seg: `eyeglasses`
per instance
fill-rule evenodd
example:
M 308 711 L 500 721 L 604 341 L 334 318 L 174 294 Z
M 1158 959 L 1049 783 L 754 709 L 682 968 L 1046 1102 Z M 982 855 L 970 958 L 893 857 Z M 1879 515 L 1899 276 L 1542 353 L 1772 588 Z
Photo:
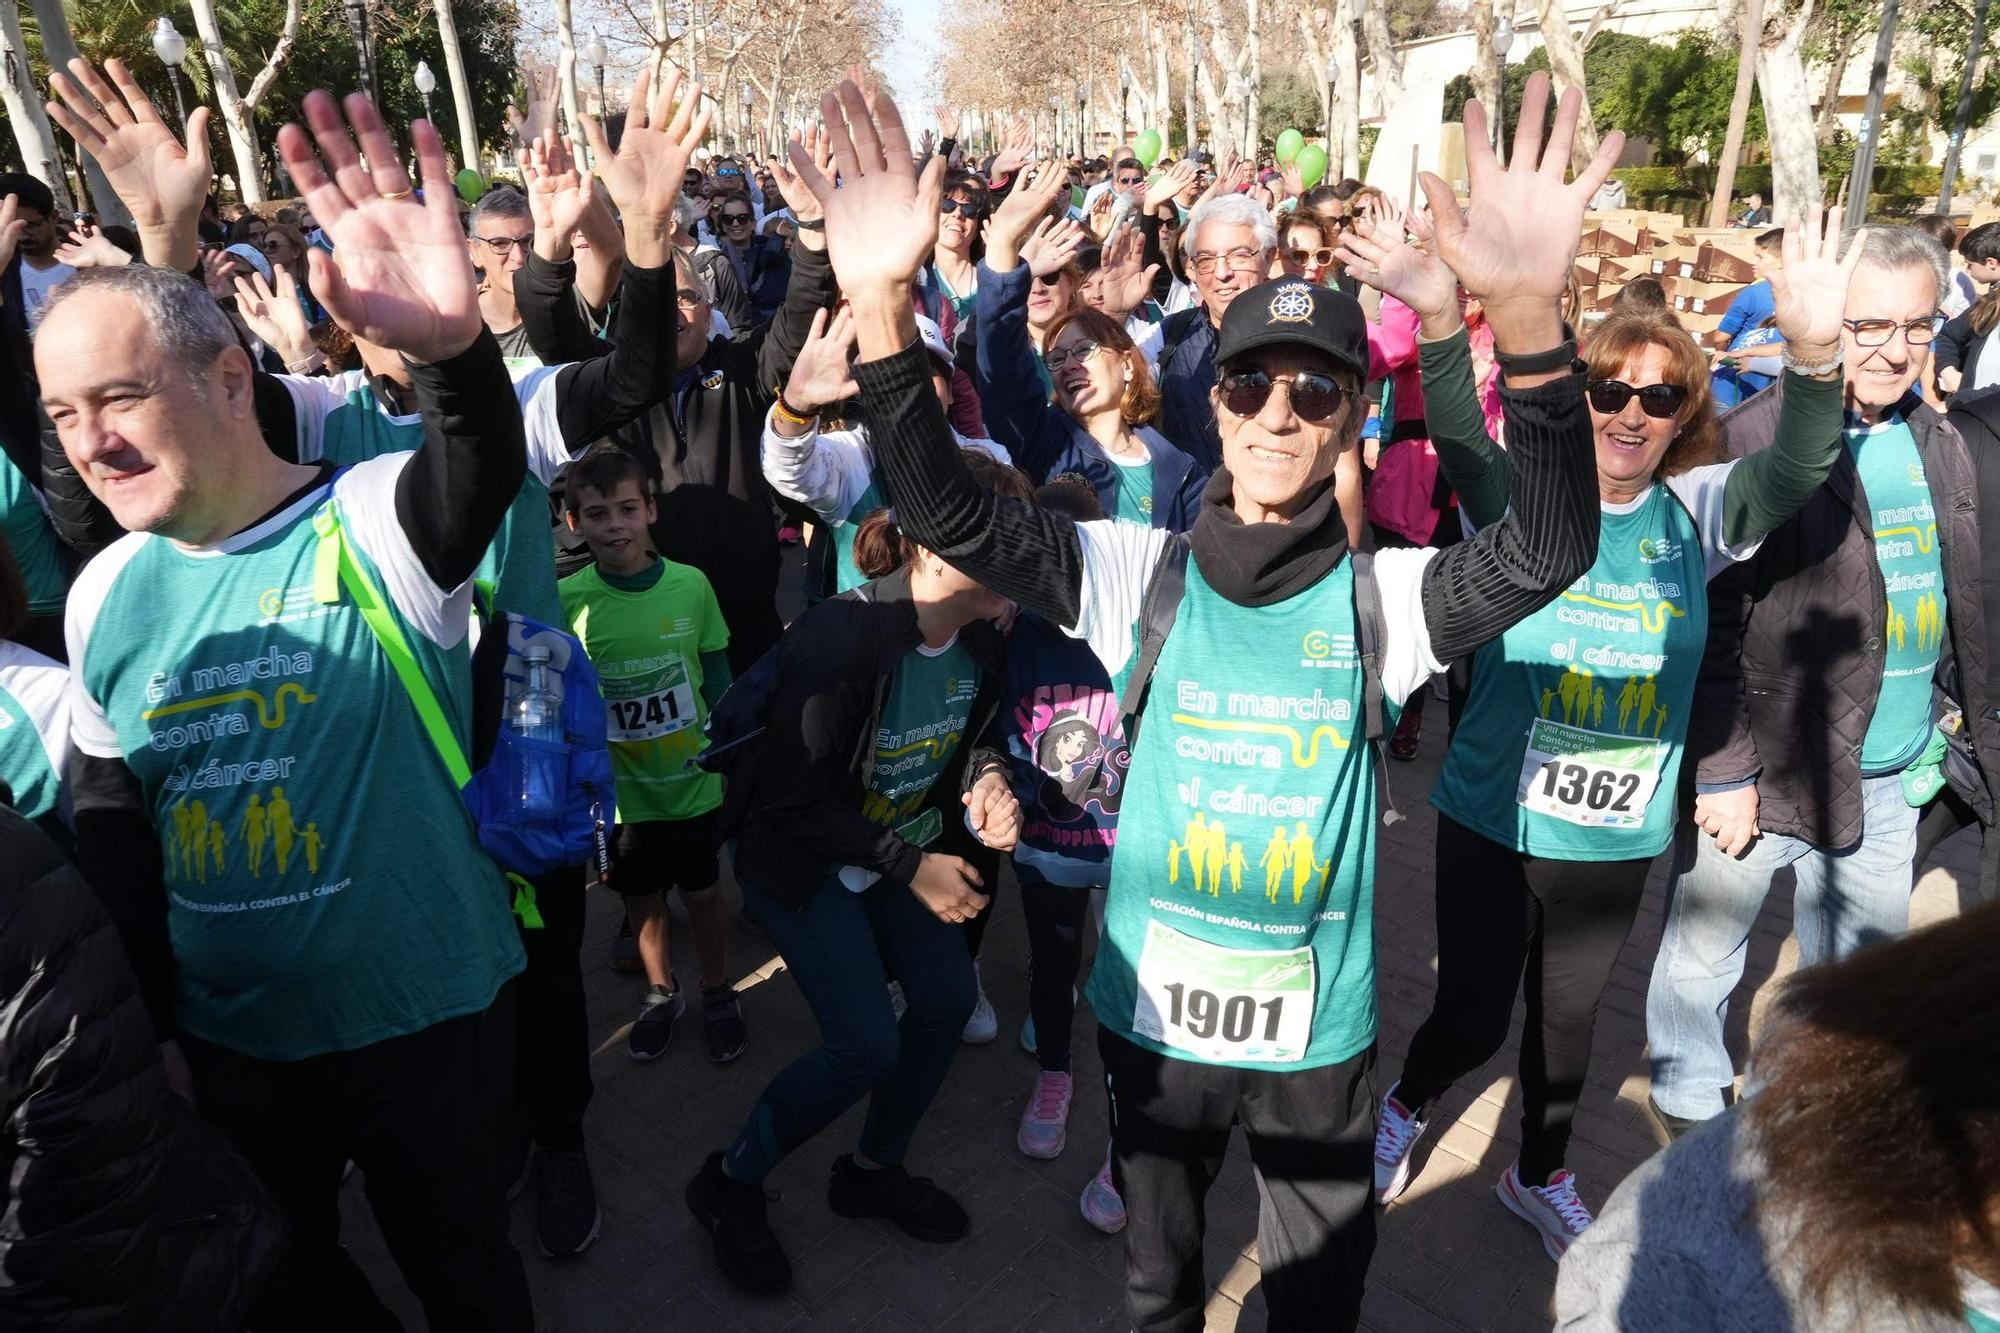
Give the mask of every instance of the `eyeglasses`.
M 1334 415 L 1344 397 L 1358 396 L 1358 391 L 1344 388 L 1330 375 L 1318 372 L 1303 371 L 1287 376 L 1273 376 L 1259 368 L 1228 372 L 1221 379 L 1224 405 L 1234 415 L 1247 418 L 1256 416 L 1264 409 L 1276 385 L 1287 385 L 1292 411 L 1303 421 L 1313 424 L 1323 423 Z
M 1586 388 L 1590 405 L 1594 410 L 1608 416 L 1621 413 L 1636 394 L 1645 415 L 1655 419 L 1672 418 L 1686 401 L 1687 390 L 1680 384 L 1659 383 L 1638 387 L 1613 379 L 1592 380 Z
M 1928 316 L 1898 325 L 1896 321 L 1885 319 L 1843 320 L 1843 326 L 1852 334 L 1857 345 L 1863 347 L 1878 347 L 1888 343 L 1897 329 L 1901 327 L 1905 340 L 1912 345 L 1928 345 L 1933 341 L 1936 331 L 1932 319 Z
M 1245 247 L 1237 247 L 1221 254 L 1197 253 L 1190 256 L 1190 266 L 1197 275 L 1207 276 L 1213 273 L 1220 263 L 1230 270 L 1239 271 L 1255 270 L 1261 266 L 1262 256 L 1259 251 Z
M 532 243 L 533 237 L 532 233 L 526 236 L 514 237 L 475 237 L 482 243 L 503 256 L 510 254 L 513 249 L 520 248 L 525 252 Z
M 1036 275 L 1033 280 L 1035 285 L 1052 289 L 1058 286 L 1068 274 L 1063 270 L 1058 270 L 1054 273 L 1043 275 Z
M 679 289 L 676 293 L 676 303 L 679 309 L 684 312 L 692 312 L 705 303 L 707 299 L 705 295 L 691 289 Z
M 1321 247 L 1313 249 L 1288 248 L 1285 253 L 1288 261 L 1293 265 L 1302 267 L 1314 265 L 1324 268 L 1333 262 L 1335 251 L 1330 247 Z
M 1144 183 L 1144 177 L 1140 175 L 1119 176 L 1115 183 L 1120 187 L 1133 187 Z
M 1088 361 L 1103 349 L 1103 345 L 1095 340 L 1083 339 L 1071 344 L 1067 347 L 1050 351 L 1045 357 L 1045 362 L 1051 374 L 1061 375 L 1071 364 L 1080 364 Z
M 940 208 L 942 214 L 960 214 L 972 221 L 984 218 L 986 211 L 984 207 L 971 201 L 964 201 L 951 197 L 941 199 Z

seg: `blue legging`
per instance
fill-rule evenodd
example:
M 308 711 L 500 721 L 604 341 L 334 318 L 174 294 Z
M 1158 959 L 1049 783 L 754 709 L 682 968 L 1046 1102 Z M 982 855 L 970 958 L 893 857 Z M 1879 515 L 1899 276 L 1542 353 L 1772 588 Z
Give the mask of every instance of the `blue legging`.
M 821 1027 L 823 1044 L 783 1069 L 762 1093 L 725 1160 L 730 1177 L 746 1183 L 760 1181 L 780 1160 L 838 1118 L 862 1096 L 873 1094 L 858 1148 L 868 1159 L 885 1166 L 901 1164 L 915 1129 L 943 1081 L 976 1001 L 976 983 L 963 927 L 940 921 L 905 885 L 884 880 L 857 894 L 830 876 L 798 911 L 745 880 L 742 885 L 746 910 L 768 932 Z M 885 972 L 900 981 L 908 1007 L 898 1027 L 884 982 Z

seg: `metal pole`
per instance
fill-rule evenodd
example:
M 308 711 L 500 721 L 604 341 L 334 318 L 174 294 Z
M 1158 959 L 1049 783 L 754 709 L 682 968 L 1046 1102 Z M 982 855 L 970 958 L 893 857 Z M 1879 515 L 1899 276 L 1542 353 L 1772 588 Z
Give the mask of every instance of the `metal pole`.
M 426 92 L 420 94 L 422 98 L 424 109 L 424 117 L 426 121 L 434 123 L 431 106 L 431 95 Z
M 1862 126 L 1862 136 L 1856 152 L 1843 225 L 1851 230 L 1865 220 L 1878 143 L 1881 136 L 1881 111 L 1898 16 L 1899 0 L 1885 0 L 1883 16 L 1879 32 Z
M 1942 172 L 1938 211 L 1941 215 L 1949 213 L 1962 148 L 1971 112 L 1974 73 L 1981 52 L 1990 0 L 1979 0 L 1975 13 L 1975 24 L 1964 67 L 1949 145 Z
M 1505 120 L 1506 106 L 1506 56 L 1502 54 L 1497 58 L 1499 88 L 1494 116 L 1494 149 L 1499 166 L 1505 167 L 1507 161 Z
M 346 0 L 344 8 L 350 31 L 356 50 L 358 75 L 361 89 L 371 102 L 379 103 L 367 31 L 367 13 L 366 0 Z
M 180 85 L 180 81 L 177 68 L 169 65 L 170 80 L 173 92 L 177 115 L 185 138 L 187 123 L 187 117 Z

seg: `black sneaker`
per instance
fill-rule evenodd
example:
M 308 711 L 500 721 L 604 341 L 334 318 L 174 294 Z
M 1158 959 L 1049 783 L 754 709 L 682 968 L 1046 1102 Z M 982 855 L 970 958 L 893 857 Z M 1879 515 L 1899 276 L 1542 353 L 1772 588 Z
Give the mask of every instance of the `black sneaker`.
M 964 1238 L 969 1230 L 969 1218 L 960 1204 L 928 1179 L 911 1176 L 901 1165 L 870 1170 L 857 1166 L 851 1155 L 842 1155 L 833 1165 L 827 1203 L 834 1212 L 848 1218 L 880 1217 L 892 1222 L 911 1237 L 928 1242 L 953 1242 Z
M 767 1220 L 765 1193 L 760 1186 L 746 1185 L 729 1178 L 722 1170 L 722 1153 L 710 1153 L 699 1173 L 689 1182 L 684 1195 L 699 1224 L 711 1235 L 719 1268 L 737 1288 L 751 1295 L 775 1294 L 791 1284 L 792 1268 Z
M 533 1175 L 535 1160 L 534 1146 L 532 1134 L 523 1123 L 517 1126 L 511 1125 L 503 1131 L 503 1141 L 500 1151 L 500 1180 L 506 1200 L 510 1202 L 519 1196 L 526 1188 Z
M 536 1218 L 539 1244 L 544 1256 L 561 1259 L 573 1256 L 588 1248 L 600 1234 L 602 1217 L 584 1147 L 580 1144 L 571 1148 L 539 1149 L 535 1152 L 537 1192 Z
M 1701 1120 L 1678 1117 L 1665 1112 L 1649 1094 L 1648 1107 L 1653 1116 L 1668 1135 L 1670 1142 L 1675 1141 L 1702 1124 Z
M 650 987 L 641 1009 L 628 1034 L 627 1047 L 629 1055 L 635 1060 L 649 1061 L 659 1058 L 667 1049 L 671 1041 L 675 1024 L 685 1011 L 685 1000 L 679 991 L 656 985 Z
M 732 986 L 726 984 L 713 990 L 703 990 L 703 1026 L 708 1058 L 715 1063 L 727 1063 L 739 1057 L 747 1048 L 747 1030 L 737 994 Z

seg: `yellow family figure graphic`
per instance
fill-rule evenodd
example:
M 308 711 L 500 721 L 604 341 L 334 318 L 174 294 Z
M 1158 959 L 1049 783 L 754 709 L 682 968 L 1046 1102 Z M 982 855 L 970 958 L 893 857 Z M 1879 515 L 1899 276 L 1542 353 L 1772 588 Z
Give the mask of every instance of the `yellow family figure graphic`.
M 207 836 L 209 848 L 212 854 L 218 876 L 226 874 L 227 868 L 225 858 L 226 836 L 220 821 L 210 820 L 208 824 Z
M 1185 828 L 1183 836 L 1184 850 L 1187 854 L 1194 892 L 1198 894 L 1205 890 L 1205 855 L 1207 843 L 1207 829 L 1205 813 L 1197 811 Z
M 281 787 L 273 787 L 267 809 L 267 815 L 273 840 L 277 870 L 282 875 L 287 869 L 296 833 L 290 806 Z
M 1551 706 L 1554 701 L 1556 693 L 1555 686 L 1544 687 L 1541 695 L 1540 716 L 1545 719 L 1549 716 Z
M 260 877 L 265 847 L 268 835 L 268 819 L 259 794 L 251 793 L 242 821 L 242 836 L 247 848 L 248 868 L 253 877 Z
M 1317 862 L 1314 858 L 1314 846 L 1306 823 L 1302 821 L 1296 825 L 1290 848 L 1293 881 L 1294 905 L 1302 903 L 1306 883 L 1316 874 L 1323 879 L 1330 868 L 1330 863 Z
M 1656 710 L 1653 732 L 1655 739 L 1660 738 L 1667 715 L 1667 708 L 1663 705 Z
M 1602 729 L 1606 699 L 1604 689 L 1599 686 L 1594 689 L 1592 704 L 1593 717 L 1592 724 L 1594 728 Z
M 1241 843 L 1232 843 L 1229 848 L 1227 864 L 1230 875 L 1232 894 L 1240 893 L 1242 886 L 1242 879 L 1246 863 L 1246 859 Z
M 1618 725 L 1620 733 L 1629 730 L 1631 714 L 1637 705 L 1639 690 L 1638 677 L 1627 676 L 1618 696 Z
M 1571 725 L 1582 726 L 1587 722 L 1593 691 L 1593 674 L 1572 663 L 1565 671 L 1558 688 L 1558 693 L 1562 703 L 1564 721 Z
M 1208 825 L 1205 854 L 1208 885 L 1211 896 L 1219 896 L 1222 874 L 1228 855 L 1225 826 L 1219 821 Z
M 1183 849 L 1182 844 L 1175 840 L 1170 840 L 1169 853 L 1168 879 L 1170 885 L 1177 884 L 1180 877 L 1180 859 Z
M 317 829 L 316 822 L 309 822 L 301 836 L 301 840 L 309 872 L 313 874 L 318 874 L 320 856 L 323 848 L 323 840 Z
M 1268 901 L 1276 904 L 1289 859 L 1289 841 L 1283 826 L 1275 826 L 1271 840 L 1261 856 L 1258 865 L 1266 871 L 1265 884 Z
M 1907 634 L 1907 618 L 1897 610 L 1892 598 L 1887 606 L 1884 638 L 1890 645 L 1900 650 L 1906 646 Z
M 1648 674 L 1639 686 L 1635 732 L 1643 734 L 1648 720 L 1655 711 L 1657 692 L 1654 675 Z

